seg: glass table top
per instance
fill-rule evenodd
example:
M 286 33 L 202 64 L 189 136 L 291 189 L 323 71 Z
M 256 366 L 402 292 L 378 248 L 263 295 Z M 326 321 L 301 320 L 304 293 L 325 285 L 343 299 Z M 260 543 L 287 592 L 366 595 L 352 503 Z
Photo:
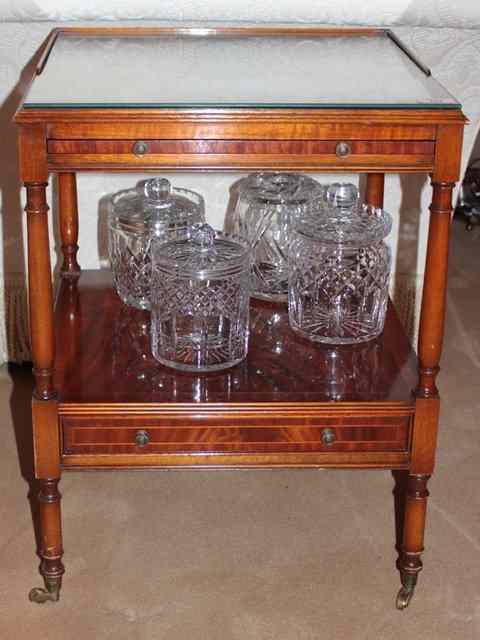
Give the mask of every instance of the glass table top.
M 457 101 L 384 30 L 368 31 L 358 35 L 338 35 L 338 29 L 329 34 L 326 28 L 323 33 L 278 35 L 226 34 L 205 30 L 182 31 L 174 34 L 118 35 L 80 34 L 60 32 L 41 72 L 35 79 L 24 103 L 24 108 L 338 108 L 428 108 L 459 109 Z

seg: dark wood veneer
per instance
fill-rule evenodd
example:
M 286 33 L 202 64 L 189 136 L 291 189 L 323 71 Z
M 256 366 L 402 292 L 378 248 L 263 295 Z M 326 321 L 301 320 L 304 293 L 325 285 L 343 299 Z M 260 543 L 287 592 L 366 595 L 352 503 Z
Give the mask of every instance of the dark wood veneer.
M 65 454 L 122 453 L 178 453 L 211 452 L 244 453 L 331 451 L 408 451 L 409 418 L 390 418 L 374 419 L 366 417 L 362 420 L 352 419 L 340 424 L 333 419 L 315 420 L 317 427 L 310 424 L 294 426 L 280 426 L 273 420 L 262 426 L 258 418 L 250 424 L 211 426 L 210 420 L 204 422 L 209 426 L 198 424 L 166 424 L 159 426 L 159 421 L 142 417 L 125 419 L 112 418 L 107 419 L 81 417 L 65 418 L 61 419 Z M 325 427 L 332 427 L 337 439 L 331 444 L 325 444 L 322 439 Z M 135 437 L 139 430 L 145 430 L 149 437 L 149 443 L 143 446 L 136 445 Z
M 269 154 L 335 154 L 338 141 L 310 140 L 306 141 L 296 140 L 253 140 L 249 141 L 235 140 L 150 140 L 144 140 L 148 148 L 147 153 L 162 154 L 230 154 L 242 153 Z M 48 154 L 134 154 L 134 141 L 126 140 L 50 140 L 48 144 Z M 434 143 L 430 141 L 375 141 L 350 141 L 351 154 L 414 155 L 428 155 L 433 161 Z
M 331 346 L 313 343 L 298 336 L 289 328 L 287 307 L 252 300 L 249 351 L 246 361 L 227 371 L 197 375 L 179 372 L 161 365 L 151 355 L 149 333 L 150 313 L 124 306 L 113 290 L 110 271 L 83 271 L 78 282 L 65 281 L 61 283 L 56 306 L 57 352 L 55 367 L 55 380 L 60 406 L 71 403 L 216 403 L 355 402 L 376 402 L 399 403 L 412 407 L 414 403 L 412 391 L 417 381 L 416 358 L 406 338 L 393 306 L 389 306 L 385 331 L 378 340 L 355 346 Z

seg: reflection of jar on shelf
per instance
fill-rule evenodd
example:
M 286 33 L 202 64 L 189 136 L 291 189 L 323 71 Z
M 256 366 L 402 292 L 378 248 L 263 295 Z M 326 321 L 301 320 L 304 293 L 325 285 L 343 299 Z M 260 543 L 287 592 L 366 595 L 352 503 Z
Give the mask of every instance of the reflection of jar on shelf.
M 152 394 L 166 394 L 170 401 L 216 402 L 219 398 L 223 402 L 228 400 L 233 394 L 246 386 L 246 367 L 244 363 L 229 370 L 197 375 L 191 372 L 179 374 L 166 367 L 157 367 L 156 371 L 152 374 L 151 381 Z
M 371 341 L 364 344 L 339 346 L 329 345 L 319 353 L 320 358 L 319 365 L 322 369 L 323 381 L 326 386 L 326 393 L 330 400 L 340 401 L 363 396 L 370 397 L 377 392 L 379 379 L 381 372 L 381 345 L 376 341 Z
M 142 388 L 149 388 L 151 378 L 159 367 L 151 353 L 150 336 L 150 313 L 145 310 L 137 309 L 127 306 L 121 306 L 114 321 L 112 341 L 113 372 L 114 376 L 127 377 L 134 384 L 140 384 Z
M 349 345 L 315 344 L 299 336 L 290 330 L 286 311 L 276 306 L 261 302 L 255 302 L 251 308 L 251 334 L 255 360 L 259 366 L 259 370 L 249 372 L 263 388 L 272 391 L 276 391 L 276 383 L 281 379 L 283 388 L 293 392 L 298 389 L 303 393 L 308 392 L 319 394 L 326 400 L 336 401 L 363 398 L 367 400 L 374 398 L 381 386 L 380 382 L 385 373 L 382 364 L 382 340 L 375 340 Z M 267 371 L 276 373 L 270 379 L 262 374 L 263 367 Z
M 273 309 L 261 303 L 257 303 L 251 306 L 250 312 L 251 322 L 250 320 L 251 333 L 257 335 L 261 341 L 262 347 L 262 351 L 280 355 L 283 353 L 285 340 L 285 312 L 280 309 L 277 304 Z
M 150 309 L 150 286 L 152 273 L 150 247 L 152 236 L 159 239 L 184 234 L 190 226 L 204 220 L 204 202 L 200 195 L 190 190 L 173 187 L 166 178 L 154 178 L 139 183 L 136 188 L 118 192 L 113 196 L 109 216 L 109 252 L 115 289 L 124 303 L 142 309 Z
M 353 185 L 347 191 L 344 185 L 331 185 L 327 198 L 331 204 L 320 211 L 314 206 L 295 222 L 295 229 L 290 253 L 289 315 L 292 328 L 310 340 L 335 344 L 352 344 L 372 339 L 378 336 L 383 330 L 387 305 L 390 268 L 390 250 L 383 241 L 391 229 L 391 217 L 383 210 L 359 203 Z M 348 198 L 335 197 L 335 188 L 351 193 Z
M 265 300 L 286 302 L 288 290 L 288 249 L 291 238 L 292 222 L 294 218 L 302 213 L 309 202 L 313 200 L 320 200 L 324 193 L 324 187 L 310 177 L 298 174 L 280 173 L 255 173 L 241 180 L 238 184 L 238 198 L 230 227 L 232 232 L 246 238 L 253 246 L 254 255 L 252 269 L 252 296 Z

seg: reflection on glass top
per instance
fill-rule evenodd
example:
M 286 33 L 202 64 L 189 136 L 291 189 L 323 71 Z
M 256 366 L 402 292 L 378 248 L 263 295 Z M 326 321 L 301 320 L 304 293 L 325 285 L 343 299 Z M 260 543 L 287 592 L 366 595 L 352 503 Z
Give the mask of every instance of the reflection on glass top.
M 459 104 L 440 84 L 427 74 L 383 31 L 375 35 L 344 36 L 332 35 L 272 35 L 264 36 L 212 35 L 204 36 L 188 34 L 127 36 L 82 36 L 65 33 L 59 34 L 42 72 L 35 80 L 24 104 L 27 108 L 119 107 L 160 108 L 164 107 L 187 108 L 241 107 L 304 108 L 340 107 L 375 108 L 459 108 Z

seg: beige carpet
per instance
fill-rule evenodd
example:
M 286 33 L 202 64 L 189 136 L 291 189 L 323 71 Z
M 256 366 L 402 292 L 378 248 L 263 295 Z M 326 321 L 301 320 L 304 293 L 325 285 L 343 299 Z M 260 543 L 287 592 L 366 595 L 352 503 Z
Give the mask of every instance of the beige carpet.
M 65 473 L 62 482 L 66 576 L 59 604 L 32 605 L 26 598 L 30 587 L 41 585 L 26 480 L 31 464 L 29 405 L 31 382 L 27 373 L 17 370 L 12 379 L 5 367 L 0 371 L 0 401 L 3 407 L 0 422 L 0 519 L 0 639 L 75 640 L 79 639 L 152 640 L 163 639 L 248 640 L 376 639 L 472 640 L 480 637 L 480 432 L 477 422 L 480 411 L 480 227 L 468 235 L 457 221 L 454 227 L 446 345 L 440 382 L 444 399 L 437 471 L 431 482 L 424 571 L 409 610 L 399 613 L 393 605 L 400 581 L 395 566 L 392 478 L 389 473 L 304 471 Z

